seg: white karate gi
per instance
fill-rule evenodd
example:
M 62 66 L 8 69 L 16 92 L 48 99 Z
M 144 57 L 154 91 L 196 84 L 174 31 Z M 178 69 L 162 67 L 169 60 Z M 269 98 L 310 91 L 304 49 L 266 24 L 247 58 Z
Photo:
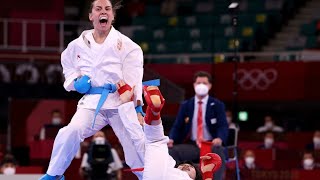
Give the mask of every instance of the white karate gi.
M 139 150 L 141 151 L 145 150 L 143 180 L 192 180 L 186 172 L 181 170 L 174 167 L 176 163 L 174 159 L 169 155 L 167 145 L 169 138 L 164 135 L 164 130 L 162 124 L 154 126 L 149 125 L 145 124 L 144 129 L 145 138 L 137 138 L 141 135 L 139 130 L 137 130 L 135 120 L 131 120 L 127 121 L 123 121 L 126 131 L 130 133 L 130 137 L 136 138 L 133 141 L 137 147 L 143 147 L 143 143 L 146 147 Z M 121 120 L 127 119 L 132 115 L 132 101 L 119 106 L 119 110 L 127 113 L 120 113 Z
M 93 30 L 84 31 L 81 36 L 70 43 L 61 56 L 61 61 L 65 78 L 64 86 L 67 91 L 74 90 L 74 79 L 81 75 L 88 75 L 91 79 L 91 83 L 92 87 L 99 87 L 109 83 L 115 84 L 122 79 L 132 87 L 135 86 L 135 93 L 134 103 L 138 100 L 142 100 L 143 54 L 141 48 L 127 37 L 112 27 L 112 28 L 103 44 L 97 44 L 92 37 Z M 116 91 L 115 93 L 110 93 L 96 118 L 94 128 L 91 127 L 94 117 L 95 110 L 97 106 L 100 96 L 99 94 L 92 94 L 84 95 L 78 103 L 78 108 L 71 121 L 68 125 L 60 130 L 55 140 L 50 162 L 47 172 L 50 176 L 62 175 L 70 164 L 80 146 L 80 143 L 86 138 L 91 136 L 108 124 L 112 127 L 119 140 L 123 147 L 126 163 L 132 168 L 143 167 L 144 146 L 136 148 L 131 138 L 123 125 L 119 115 L 121 112 L 118 107 L 121 103 L 119 95 Z M 139 139 L 144 137 L 142 128 L 139 124 L 133 102 L 131 106 L 132 113 L 129 119 L 133 119 L 137 126 L 136 135 Z M 141 180 L 141 173 L 137 172 L 136 174 Z

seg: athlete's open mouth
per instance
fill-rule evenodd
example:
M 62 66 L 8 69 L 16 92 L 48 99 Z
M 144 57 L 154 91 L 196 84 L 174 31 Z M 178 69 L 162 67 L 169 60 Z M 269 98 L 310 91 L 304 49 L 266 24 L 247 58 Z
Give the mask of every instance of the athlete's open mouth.
M 108 18 L 106 17 L 100 17 L 99 22 L 102 23 L 107 23 L 108 22 Z

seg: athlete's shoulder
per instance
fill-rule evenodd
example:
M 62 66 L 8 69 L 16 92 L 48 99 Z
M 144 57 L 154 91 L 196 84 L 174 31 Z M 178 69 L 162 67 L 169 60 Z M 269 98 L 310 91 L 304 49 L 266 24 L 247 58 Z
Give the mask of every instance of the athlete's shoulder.
M 131 39 L 127 36 L 121 33 L 120 31 L 116 30 L 118 33 L 124 44 L 128 47 L 130 47 L 130 49 L 137 49 L 141 50 L 141 47 Z

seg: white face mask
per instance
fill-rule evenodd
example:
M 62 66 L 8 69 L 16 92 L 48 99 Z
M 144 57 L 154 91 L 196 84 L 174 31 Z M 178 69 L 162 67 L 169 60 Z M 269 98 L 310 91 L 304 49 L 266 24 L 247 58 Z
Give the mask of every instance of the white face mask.
M 255 161 L 254 157 L 249 156 L 245 158 L 245 162 L 247 166 L 249 166 L 253 165 L 254 161 Z
M 232 117 L 226 117 L 226 119 L 229 125 L 232 121 Z
M 274 140 L 271 138 L 265 138 L 264 143 L 266 148 L 271 148 L 273 144 Z
M 209 89 L 207 85 L 201 83 L 199 84 L 198 84 L 194 87 L 196 95 L 203 96 L 207 95 L 209 91 Z
M 319 144 L 320 146 L 320 138 L 318 137 L 314 137 L 313 139 L 313 143 L 318 146 Z
M 4 169 L 3 172 L 4 175 L 14 175 L 16 170 L 17 169 L 10 167 L 8 167 Z
M 265 126 L 268 128 L 272 128 L 273 127 L 273 123 L 272 122 L 269 122 L 265 123 Z
M 308 158 L 303 160 L 303 165 L 304 169 L 308 169 L 312 168 L 314 161 L 313 159 Z
M 61 118 L 57 117 L 53 117 L 55 118 L 52 118 L 52 124 L 57 125 L 59 125 L 61 122 Z
M 96 137 L 98 138 L 95 138 L 94 142 L 96 143 L 94 144 L 100 145 L 104 145 L 106 140 L 105 138 L 101 137 Z

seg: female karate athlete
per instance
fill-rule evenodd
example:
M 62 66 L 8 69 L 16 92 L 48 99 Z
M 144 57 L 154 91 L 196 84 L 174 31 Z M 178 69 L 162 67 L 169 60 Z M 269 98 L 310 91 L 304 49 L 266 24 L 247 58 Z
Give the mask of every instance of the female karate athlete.
M 92 0 L 91 9 L 88 19 L 92 22 L 94 29 L 85 31 L 76 39 L 71 42 L 61 55 L 61 62 L 65 78 L 64 87 L 67 91 L 77 91 L 85 95 L 79 100 L 76 112 L 68 125 L 60 130 L 56 136 L 49 165 L 47 172 L 40 180 L 59 179 L 64 179 L 63 175 L 80 147 L 80 143 L 86 138 L 91 136 L 108 124 L 112 127 L 115 133 L 123 147 L 126 163 L 132 168 L 143 167 L 144 151 L 144 146 L 137 148 L 131 140 L 135 137 L 130 137 L 120 119 L 121 110 L 117 109 L 119 105 L 122 104 L 115 84 L 121 79 L 131 86 L 135 88 L 132 106 L 133 112 L 129 118 L 135 120 L 136 130 L 135 138 L 143 138 L 144 136 L 142 127 L 139 124 L 135 107 L 139 107 L 137 112 L 143 112 L 139 110 L 142 99 L 143 56 L 143 52 L 139 46 L 127 37 L 115 29 L 112 24 L 115 19 L 116 10 L 121 6 L 121 2 L 113 0 Z M 141 179 L 141 172 L 134 172 Z

